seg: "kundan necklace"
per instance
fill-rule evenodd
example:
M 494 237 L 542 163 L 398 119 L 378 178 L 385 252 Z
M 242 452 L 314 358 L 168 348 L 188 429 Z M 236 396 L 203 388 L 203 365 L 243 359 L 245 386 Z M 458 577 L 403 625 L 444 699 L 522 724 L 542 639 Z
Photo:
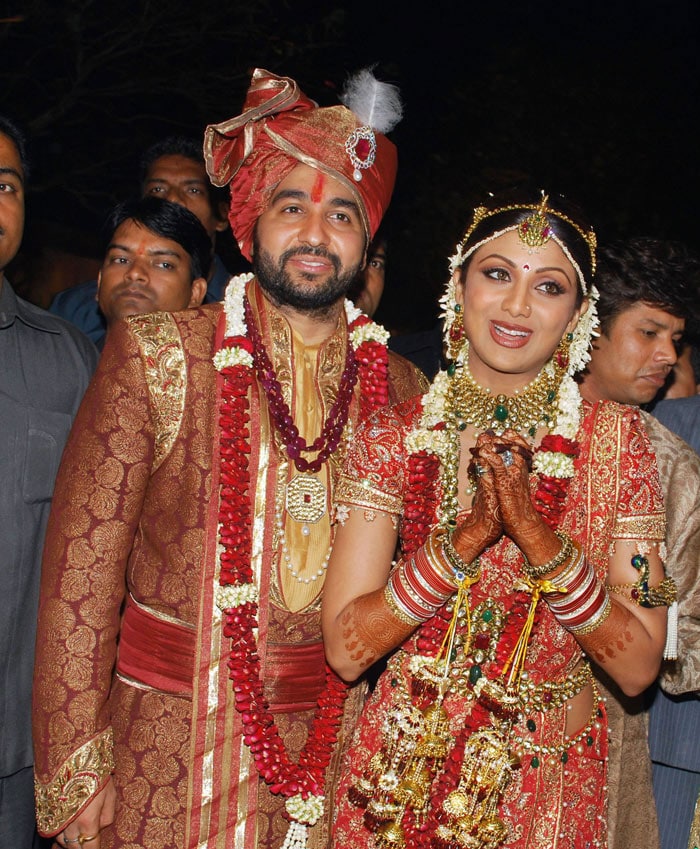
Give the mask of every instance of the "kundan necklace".
M 555 420 L 557 413 L 556 400 L 568 361 L 564 356 L 555 355 L 532 381 L 510 397 L 503 394 L 494 395 L 489 389 L 482 388 L 474 379 L 469 369 L 467 356 L 465 351 L 462 365 L 456 366 L 452 390 L 453 400 L 452 412 L 461 430 L 472 425 L 479 433 L 492 428 L 499 436 L 508 428 L 518 431 L 525 437 L 534 437 L 538 429 L 543 426 L 550 427 Z
M 237 709 L 242 718 L 244 738 L 259 773 L 274 794 L 282 795 L 291 825 L 281 849 L 304 849 L 308 829 L 323 815 L 325 774 L 338 736 L 347 686 L 326 666 L 326 686 L 319 696 L 313 722 L 297 764 L 291 761 L 264 694 L 257 645 L 258 615 L 258 588 L 253 571 L 249 457 L 250 451 L 250 392 L 255 374 L 261 366 L 256 366 L 253 339 L 262 350 L 264 346 L 246 299 L 246 288 L 253 275 L 241 275 L 231 280 L 224 299 L 226 327 L 222 346 L 213 359 L 221 376 L 220 427 L 219 586 L 216 593 L 217 607 L 222 611 L 224 635 L 231 639 L 229 666 Z M 343 376 L 354 386 L 358 370 L 361 390 L 360 417 L 388 401 L 388 357 L 385 345 L 389 334 L 346 301 L 346 312 L 349 328 L 348 356 Z M 271 367 L 263 376 L 269 387 L 262 385 L 267 397 L 276 399 L 277 411 L 269 410 L 274 422 L 281 415 L 285 449 L 296 462 L 302 451 L 315 450 L 327 459 L 337 445 L 349 412 L 350 398 L 333 406 L 320 437 L 310 446 L 298 441 L 279 401 L 282 394 Z M 264 365 L 266 354 L 257 361 Z M 335 436 L 344 415 L 345 420 Z

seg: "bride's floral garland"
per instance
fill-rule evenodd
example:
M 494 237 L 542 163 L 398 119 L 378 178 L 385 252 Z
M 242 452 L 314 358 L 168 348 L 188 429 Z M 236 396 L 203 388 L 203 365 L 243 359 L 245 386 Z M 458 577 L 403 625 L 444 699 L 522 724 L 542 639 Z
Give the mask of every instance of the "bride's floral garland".
M 570 481 L 574 473 L 574 461 L 580 450 L 576 439 L 581 417 L 582 400 L 576 383 L 568 373 L 562 381 L 557 398 L 557 419 L 552 431 L 544 436 L 534 454 L 533 467 L 539 478 L 535 499 L 536 508 L 551 527 L 557 527 Z M 449 383 L 452 378 L 446 371 L 440 371 L 428 391 L 421 399 L 423 412 L 418 427 L 408 434 L 407 441 L 409 474 L 418 472 L 418 466 L 425 464 L 430 454 L 438 459 L 443 482 L 446 477 L 445 473 L 455 459 L 457 432 L 450 424 L 450 414 L 446 402 Z M 456 493 L 445 497 L 440 501 L 438 519 L 446 527 L 455 519 Z M 415 533 L 409 521 L 408 533 L 410 537 Z
M 291 824 L 284 847 L 306 846 L 306 828 L 316 823 L 323 813 L 325 774 L 332 754 L 343 712 L 346 685 L 326 666 L 326 687 L 319 697 L 312 726 L 297 765 L 291 761 L 264 693 L 257 644 L 258 589 L 254 579 L 251 557 L 252 541 L 250 519 L 250 435 L 249 392 L 254 379 L 253 350 L 245 320 L 246 287 L 253 275 L 241 275 L 232 279 L 226 291 L 224 303 L 226 326 L 224 340 L 213 361 L 223 380 L 220 409 L 220 441 L 219 586 L 216 592 L 216 602 L 224 617 L 224 635 L 232 640 L 228 672 L 233 682 L 236 707 L 242 717 L 244 740 L 252 754 L 257 770 L 273 792 L 284 797 Z M 388 375 L 387 332 L 346 301 L 345 307 L 350 341 L 355 353 L 361 388 L 360 417 L 388 403 Z

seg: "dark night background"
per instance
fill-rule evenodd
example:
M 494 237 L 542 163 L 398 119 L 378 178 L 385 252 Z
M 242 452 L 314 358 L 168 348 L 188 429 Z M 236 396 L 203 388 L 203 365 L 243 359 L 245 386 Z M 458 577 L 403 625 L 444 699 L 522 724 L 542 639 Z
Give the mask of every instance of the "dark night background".
M 24 126 L 31 139 L 34 164 L 24 255 L 33 259 L 37 244 L 78 253 L 95 252 L 94 237 L 110 205 L 136 191 L 138 154 L 162 135 L 179 132 L 201 137 L 205 125 L 239 114 L 252 67 L 259 66 L 297 79 L 305 92 L 325 105 L 334 103 L 347 72 L 377 62 L 377 75 L 402 87 L 406 116 L 392 136 L 399 149 L 399 181 L 387 222 L 390 239 L 388 283 L 378 319 L 403 329 L 431 326 L 446 273 L 446 263 L 471 210 L 486 192 L 527 180 L 574 198 L 587 209 L 601 242 L 630 234 L 679 238 L 700 249 L 697 208 L 699 203 L 697 28 L 694 2 L 660 2 L 460 3 L 435 0 L 417 7 L 395 2 L 230 2 L 113 2 L 94 0 L 0 0 L 0 73 L 3 95 L 1 110 Z M 233 256 L 233 246 L 222 245 L 223 254 Z

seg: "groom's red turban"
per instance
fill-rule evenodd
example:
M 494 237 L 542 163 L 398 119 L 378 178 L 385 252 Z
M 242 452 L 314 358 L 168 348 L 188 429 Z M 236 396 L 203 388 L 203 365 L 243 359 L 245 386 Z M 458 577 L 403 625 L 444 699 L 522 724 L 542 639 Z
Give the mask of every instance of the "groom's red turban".
M 387 138 L 359 119 L 346 105 L 321 108 L 303 94 L 292 79 L 278 76 L 261 69 L 255 69 L 241 116 L 207 127 L 204 143 L 205 159 L 208 173 L 214 185 L 221 186 L 231 183 L 231 202 L 229 217 L 233 232 L 244 255 L 250 260 L 255 222 L 267 207 L 275 187 L 299 164 L 306 164 L 327 174 L 345 185 L 357 199 L 369 243 L 376 231 L 389 204 L 395 181 L 397 166 L 396 148 Z M 372 84 L 383 87 L 365 70 Z

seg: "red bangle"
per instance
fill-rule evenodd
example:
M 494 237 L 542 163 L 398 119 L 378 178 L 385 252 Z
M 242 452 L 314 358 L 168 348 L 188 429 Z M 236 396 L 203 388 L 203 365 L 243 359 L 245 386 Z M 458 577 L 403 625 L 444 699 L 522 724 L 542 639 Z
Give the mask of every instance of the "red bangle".
M 402 561 L 394 570 L 390 576 L 386 588 L 385 597 L 390 608 L 404 622 L 406 616 L 416 622 L 422 622 L 432 617 L 435 613 L 456 590 L 455 581 L 449 579 L 448 567 L 435 551 L 433 544 L 433 533 L 426 543 L 409 559 Z

